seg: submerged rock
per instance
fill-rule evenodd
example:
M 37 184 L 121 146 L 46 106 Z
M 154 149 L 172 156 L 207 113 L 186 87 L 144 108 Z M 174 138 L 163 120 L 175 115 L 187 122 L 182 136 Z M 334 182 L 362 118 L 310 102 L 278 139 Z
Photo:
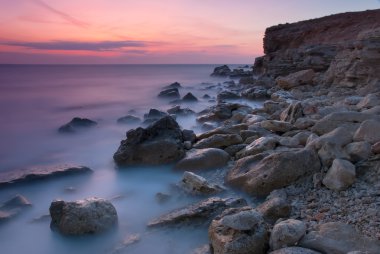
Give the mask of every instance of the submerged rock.
M 138 117 L 133 115 L 127 115 L 123 117 L 122 117 L 118 119 L 117 118 L 117 123 L 122 124 L 127 124 L 140 123 L 141 121 L 142 120 Z
M 145 129 L 140 127 L 136 129 L 133 129 L 127 132 L 127 139 L 122 141 L 117 151 L 113 157 L 115 161 L 119 166 L 138 165 L 154 165 L 170 163 L 177 161 L 185 156 L 185 149 L 183 135 L 178 123 L 170 116 L 166 116 L 155 122 Z
M 161 98 L 176 99 L 180 97 L 180 95 L 178 89 L 179 88 L 169 88 L 167 89 L 166 89 L 162 91 L 158 94 L 158 97 Z
M 195 102 L 199 100 L 190 92 L 186 94 L 182 99 L 182 101 L 189 102 Z
M 117 213 L 115 208 L 109 201 L 98 198 L 87 198 L 89 199 L 80 200 L 72 202 L 68 202 L 60 200 L 56 200 L 52 202 L 49 209 L 52 220 L 51 222 L 51 226 L 58 229 L 62 234 L 73 235 L 92 234 L 102 232 L 117 224 Z
M 11 184 L 26 182 L 43 179 L 75 174 L 80 174 L 91 173 L 93 172 L 90 168 L 82 166 L 72 165 L 59 165 L 55 166 L 50 166 L 38 167 L 14 170 L 7 172 L 0 173 L 0 186 L 5 186 Z
M 175 165 L 175 168 L 181 170 L 193 171 L 200 170 L 216 168 L 220 167 L 224 167 L 227 163 L 229 161 L 230 157 L 228 153 L 220 149 L 214 148 L 208 148 L 204 149 L 193 149 L 187 152 L 186 156 Z
M 24 209 L 29 207 L 32 205 L 30 201 L 25 197 L 21 195 L 16 195 L 16 196 L 7 201 L 0 205 L 0 223 L 11 219 L 15 217 L 25 210 Z
M 79 130 L 95 126 L 96 124 L 97 126 L 97 122 L 91 120 L 86 118 L 83 118 L 75 117 L 68 123 L 60 127 L 58 130 L 61 133 L 74 133 Z
M 179 82 L 175 82 L 169 85 L 164 87 L 164 89 L 178 88 L 176 89 L 181 88 L 182 88 L 181 84 Z

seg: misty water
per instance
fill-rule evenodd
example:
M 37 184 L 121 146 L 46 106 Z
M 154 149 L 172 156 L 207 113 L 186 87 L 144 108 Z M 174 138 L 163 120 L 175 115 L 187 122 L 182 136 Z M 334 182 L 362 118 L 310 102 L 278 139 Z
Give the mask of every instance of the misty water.
M 129 235 L 140 234 L 141 240 L 118 253 L 189 253 L 194 249 L 208 242 L 206 228 L 200 227 L 168 228 L 149 230 L 145 227 L 148 221 L 171 210 L 199 200 L 194 197 L 173 196 L 167 203 L 161 204 L 154 198 L 157 192 L 171 193 L 173 185 L 180 181 L 182 173 L 174 171 L 170 165 L 157 167 L 135 167 L 120 169 L 115 166 L 112 157 L 128 130 L 139 125 L 118 125 L 116 120 L 134 110 L 133 114 L 141 117 L 152 108 L 166 110 L 174 105 L 165 100 L 158 99 L 157 95 L 163 87 L 177 81 L 184 87 L 180 89 L 181 97 L 190 91 L 201 100 L 197 103 L 181 105 L 197 112 L 216 103 L 202 98 L 207 92 L 213 98 L 221 88 L 218 84 L 226 80 L 210 77 L 214 65 L 98 65 L 80 66 L 70 65 L 46 66 L 42 65 L 28 66 L 0 65 L 0 172 L 23 168 L 65 164 L 69 163 L 87 166 L 94 170 L 92 175 L 69 176 L 8 187 L 0 189 L 0 204 L 17 194 L 25 195 L 34 205 L 12 220 L 0 225 L 0 253 L 110 253 Z M 50 218 L 34 221 L 34 219 L 48 214 L 48 209 L 53 199 L 74 200 L 95 196 L 112 200 L 119 217 L 118 227 L 104 234 L 75 237 L 67 237 L 50 230 Z M 88 118 L 99 122 L 96 127 L 71 135 L 63 135 L 57 132 L 58 127 L 68 122 L 75 116 Z M 194 117 L 177 118 L 181 127 L 201 131 Z M 68 186 L 75 191 L 67 191 Z

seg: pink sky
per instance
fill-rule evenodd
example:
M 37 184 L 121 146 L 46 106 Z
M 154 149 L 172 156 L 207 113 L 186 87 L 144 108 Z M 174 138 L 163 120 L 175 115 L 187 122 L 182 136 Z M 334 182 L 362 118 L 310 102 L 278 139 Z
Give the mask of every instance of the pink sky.
M 253 63 L 255 57 L 262 54 L 262 38 L 266 27 L 278 24 L 319 17 L 335 13 L 379 8 L 380 4 L 378 0 L 260 0 L 59 0 L 0 0 L 0 63 L 153 63 Z

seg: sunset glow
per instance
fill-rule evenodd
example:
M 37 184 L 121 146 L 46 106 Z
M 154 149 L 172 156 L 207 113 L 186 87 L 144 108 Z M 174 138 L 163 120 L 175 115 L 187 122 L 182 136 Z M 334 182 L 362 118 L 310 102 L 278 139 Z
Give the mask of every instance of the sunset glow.
M 310 17 L 318 17 L 334 13 L 378 8 L 380 4 L 375 0 L 340 0 L 306 1 L 302 0 L 278 1 L 241 0 L 235 1 L 221 0 L 217 1 L 207 0 L 167 0 L 163 1 L 151 0 L 132 1 L 128 0 L 67 0 L 63 1 L 47 0 L 0 0 L 0 63 L 226 63 L 252 63 L 255 56 L 262 55 L 262 37 L 266 27 L 280 23 L 297 21 Z

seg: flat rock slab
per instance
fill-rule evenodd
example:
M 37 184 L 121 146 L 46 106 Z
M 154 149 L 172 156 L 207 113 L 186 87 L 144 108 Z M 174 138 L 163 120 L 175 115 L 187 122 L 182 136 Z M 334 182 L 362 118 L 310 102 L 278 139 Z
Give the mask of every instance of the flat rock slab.
M 9 185 L 11 184 L 20 183 L 43 179 L 50 178 L 67 175 L 76 174 L 92 173 L 93 171 L 89 168 L 84 166 L 72 165 L 57 165 L 52 167 L 45 166 L 29 168 L 14 170 L 8 172 L 0 173 L 0 187 Z
M 195 222 L 204 222 L 211 219 L 222 212 L 224 210 L 228 208 L 237 207 L 243 206 L 247 204 L 245 200 L 240 198 L 224 198 L 212 197 L 194 204 L 173 211 L 163 215 L 153 220 L 148 223 L 148 227 L 155 227 L 175 225 L 182 224 L 192 224 Z

